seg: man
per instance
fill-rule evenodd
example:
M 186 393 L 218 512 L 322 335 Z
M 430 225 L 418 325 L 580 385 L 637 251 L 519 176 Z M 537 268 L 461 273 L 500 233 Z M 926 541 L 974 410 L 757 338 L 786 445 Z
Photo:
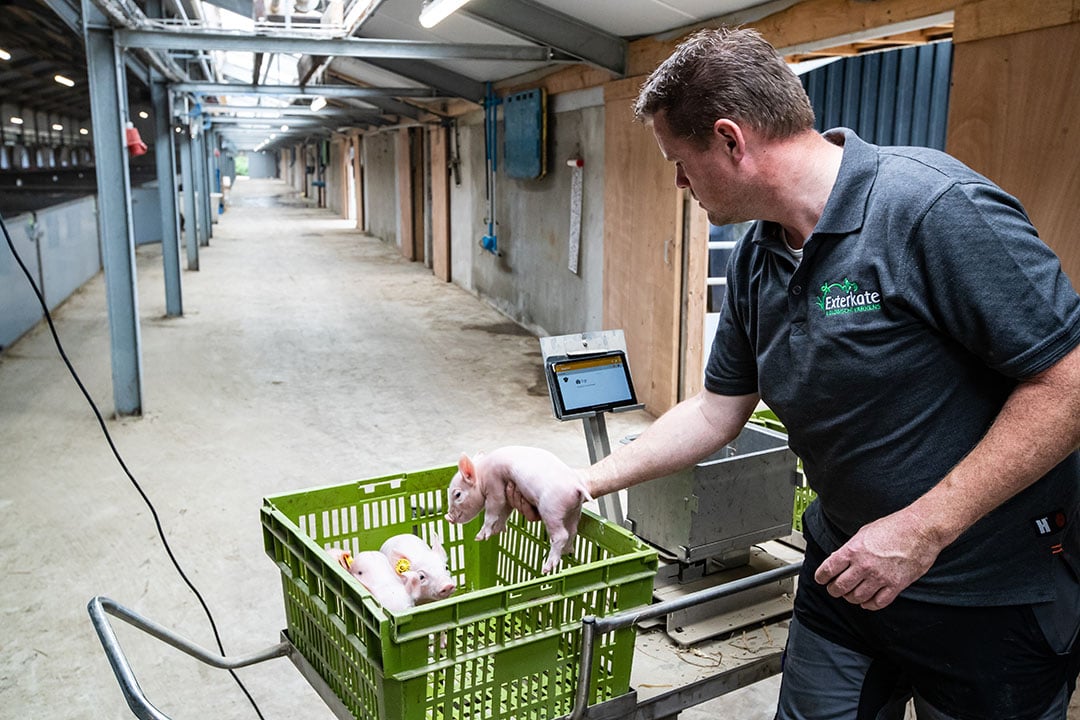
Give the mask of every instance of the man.
M 920 148 L 883 148 L 865 143 L 848 130 L 815 133 L 812 110 L 800 83 L 768 44 L 754 31 L 723 29 L 693 35 L 647 79 L 636 103 L 637 118 L 651 125 L 659 148 L 714 225 L 757 220 L 737 246 L 728 267 L 727 297 L 706 370 L 705 391 L 668 411 L 636 440 L 581 473 L 594 497 L 685 468 L 731 441 L 761 399 L 779 416 L 818 496 L 803 518 L 807 550 L 788 641 L 777 718 L 899 718 L 912 695 L 920 718 L 942 720 L 1064 719 L 1080 661 L 1076 638 L 1080 605 L 1080 299 L 1015 199 L 944 153 Z

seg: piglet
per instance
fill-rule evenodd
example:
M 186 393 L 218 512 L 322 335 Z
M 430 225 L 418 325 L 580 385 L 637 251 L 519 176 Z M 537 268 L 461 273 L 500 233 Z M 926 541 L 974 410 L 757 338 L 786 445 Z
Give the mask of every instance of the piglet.
M 379 551 L 387 557 L 391 565 L 399 572 L 416 572 L 420 582 L 412 595 L 417 605 L 447 598 L 455 591 L 456 586 L 447 567 L 448 557 L 439 537 L 434 534 L 431 547 L 416 535 L 406 533 L 393 536 L 386 540 Z
M 405 572 L 399 575 L 391 565 L 387 557 L 380 552 L 374 551 L 364 551 L 354 555 L 342 550 L 332 548 L 327 551 L 335 560 L 361 583 L 385 609 L 396 612 L 407 610 L 415 605 L 413 597 L 420 592 L 420 576 L 414 572 Z
M 451 480 L 448 491 L 449 509 L 445 519 L 454 523 L 467 523 L 484 509 L 484 523 L 475 540 L 482 541 L 504 530 L 511 508 L 506 499 L 506 484 L 512 481 L 522 496 L 536 508 L 548 531 L 552 547 L 541 571 L 546 574 L 557 568 L 563 554 L 570 552 L 577 533 L 582 502 L 592 499 L 578 475 L 553 454 L 543 449 L 520 446 L 506 446 L 486 454 L 478 454 L 474 460 L 463 453 L 458 464 L 458 471 Z

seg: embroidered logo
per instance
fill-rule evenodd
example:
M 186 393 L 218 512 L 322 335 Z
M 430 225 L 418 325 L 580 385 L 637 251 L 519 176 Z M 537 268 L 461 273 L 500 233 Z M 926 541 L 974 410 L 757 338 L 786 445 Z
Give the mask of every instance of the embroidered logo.
M 881 310 L 881 296 L 879 292 L 873 291 L 861 291 L 856 283 L 845 277 L 841 283 L 824 283 L 820 289 L 822 295 L 816 298 L 816 303 L 826 316 Z

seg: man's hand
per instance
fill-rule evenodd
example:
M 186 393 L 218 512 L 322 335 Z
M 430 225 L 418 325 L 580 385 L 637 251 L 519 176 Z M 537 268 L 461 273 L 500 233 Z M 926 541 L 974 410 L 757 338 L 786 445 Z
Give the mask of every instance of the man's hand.
M 527 521 L 537 521 L 541 519 L 538 509 L 531 503 L 523 497 L 513 481 L 508 481 L 506 485 L 506 499 L 511 508 L 518 510 Z
M 867 610 L 878 610 L 887 606 L 908 586 L 928 571 L 943 547 L 935 541 L 916 515 L 906 508 L 864 526 L 844 545 L 825 560 L 815 573 L 814 580 L 825 586 L 832 597 L 842 598 Z

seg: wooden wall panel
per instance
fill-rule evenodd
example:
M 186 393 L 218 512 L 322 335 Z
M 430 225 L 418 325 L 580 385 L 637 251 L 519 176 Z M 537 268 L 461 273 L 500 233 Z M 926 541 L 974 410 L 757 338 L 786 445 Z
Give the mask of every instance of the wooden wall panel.
M 681 194 L 674 185 L 674 167 L 663 158 L 649 128 L 634 122 L 631 107 L 642 78 L 632 78 L 605 86 L 604 300 L 603 305 L 603 329 L 624 329 L 637 396 L 652 415 L 660 415 L 678 401 L 682 257 L 681 232 Z
M 397 193 L 400 234 L 398 238 L 399 248 L 402 255 L 409 260 L 415 260 L 415 229 L 413 223 L 413 195 L 412 148 L 410 133 L 408 128 L 403 128 L 396 131 L 395 146 L 395 153 L 397 184 Z
M 683 348 L 682 353 L 683 363 L 680 400 L 695 395 L 703 389 L 703 376 L 706 359 L 709 348 L 704 337 L 708 290 L 707 286 L 709 253 L 708 249 L 709 233 L 709 224 L 706 211 L 696 202 L 689 202 L 689 233 L 684 249 L 686 260 Z
M 448 283 L 451 279 L 450 262 L 450 228 L 449 181 L 447 128 L 439 126 L 429 128 L 431 175 L 432 271 L 435 276 Z
M 1080 226 L 1080 76 L 1080 22 L 1040 30 L 957 44 L 954 53 L 954 84 L 951 97 L 946 150 L 1020 199 L 1044 241 L 1057 252 L 1074 286 L 1080 288 L 1080 238 L 1075 229 Z M 1048 60 L 1048 49 L 1052 49 L 1053 61 Z

